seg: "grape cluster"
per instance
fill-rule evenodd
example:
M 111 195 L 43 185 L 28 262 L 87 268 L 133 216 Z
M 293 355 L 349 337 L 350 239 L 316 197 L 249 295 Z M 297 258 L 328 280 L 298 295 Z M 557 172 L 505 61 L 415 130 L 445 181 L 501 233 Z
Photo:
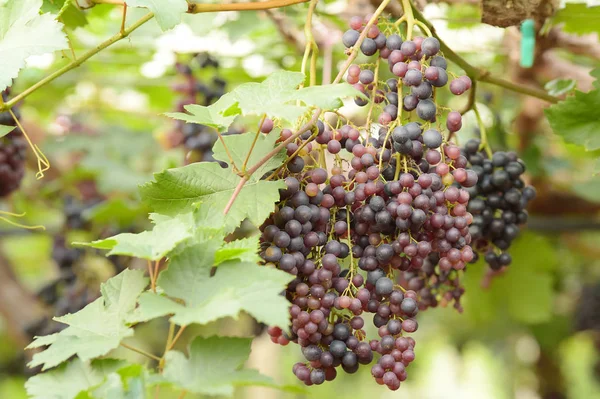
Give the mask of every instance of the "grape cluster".
M 525 170 L 525 163 L 513 152 L 494 152 L 490 160 L 484 151 L 480 151 L 480 140 L 472 139 L 465 144 L 463 151 L 471 166 L 472 171 L 478 175 L 478 181 L 476 185 L 468 189 L 471 196 L 468 207 L 469 211 L 474 215 L 470 231 L 474 241 L 474 245 L 477 250 L 485 253 L 484 258 L 493 270 L 497 270 L 511 263 L 511 256 L 507 252 L 512 242 L 519 234 L 519 226 L 527 223 L 528 215 L 526 209 L 528 202 L 535 198 L 536 192 L 534 188 L 525 184 L 521 177 Z
M 446 138 L 462 128 L 461 114 L 436 104 L 436 92 L 448 83 L 447 63 L 439 52 L 440 44 L 434 37 L 404 40 L 397 34 L 385 35 L 390 26 L 380 28 L 374 24 L 359 48 L 365 56 L 373 56 L 379 51 L 377 64 L 350 65 L 346 80 L 366 96 L 354 99 L 357 105 L 370 107 L 366 125 L 359 127 L 339 117 L 334 127 L 327 119 L 319 120 L 314 127 L 286 146 L 287 158 L 284 168 L 279 168 L 270 175 L 285 181 L 286 188 L 282 190 L 275 210 L 261 227 L 261 256 L 265 264 L 295 276 L 284 293 L 290 304 L 290 326 L 270 326 L 268 332 L 273 342 L 284 345 L 294 342 L 300 346 L 306 362 L 296 363 L 292 372 L 308 386 L 335 379 L 340 366 L 346 373 L 354 373 L 362 365 L 372 364 L 371 371 L 376 382 L 395 391 L 407 377 L 407 368 L 415 358 L 415 341 L 406 335 L 415 332 L 419 326 L 415 318 L 420 310 L 452 303 L 460 312 L 463 290 L 460 280 L 461 272 L 478 257 L 473 248 L 481 249 L 481 238 L 477 231 L 480 212 L 473 210 L 472 201 L 491 194 L 480 190 L 486 178 L 472 160 L 476 154 L 462 149 Z M 520 198 L 531 198 L 530 190 L 515 182 L 513 155 L 505 155 L 506 161 L 497 165 L 510 177 L 502 189 L 518 188 Z M 347 47 L 355 46 L 367 21 L 355 16 L 342 40 Z M 463 76 L 450 81 L 449 90 L 459 96 L 471 88 L 470 78 Z M 385 59 L 394 78 L 380 81 L 378 64 Z M 379 337 L 367 338 L 366 321 L 372 321 Z M 273 134 L 274 122 L 267 119 L 260 128 L 264 134 Z M 503 196 L 506 203 L 493 209 L 518 213 Z M 290 129 L 282 129 L 280 141 L 293 136 Z M 504 235 L 490 240 L 497 247 Z M 526 204 L 523 199 L 518 205 L 520 213 Z
M 194 57 L 188 64 L 178 63 L 174 66 L 182 82 L 173 85 L 173 90 L 181 94 L 181 98 L 177 101 L 175 108 L 176 112 L 185 112 L 185 106 L 190 104 L 211 105 L 221 97 L 226 91 L 226 81 L 217 75 L 219 64 L 217 60 L 205 54 L 201 54 Z M 186 163 L 205 161 L 215 161 L 212 155 L 212 148 L 217 139 L 217 135 L 213 128 L 205 125 L 194 123 L 188 123 L 175 119 L 173 129 L 169 134 L 170 140 L 175 146 L 182 144 L 186 151 Z M 211 67 L 216 73 L 208 84 L 198 79 L 192 66 L 205 70 Z M 242 133 L 237 127 L 231 126 L 229 130 L 223 135 Z
M 25 162 L 27 147 L 26 141 L 21 131 L 17 126 L 12 116 L 9 112 L 0 112 L 0 125 L 12 126 L 16 127 L 11 132 L 0 138 L 0 198 L 8 195 L 19 187 L 25 172 Z M 1 93 L 3 102 L 8 101 L 9 90 L 7 89 Z M 12 110 L 18 118 L 20 116 L 17 108 L 13 106 Z

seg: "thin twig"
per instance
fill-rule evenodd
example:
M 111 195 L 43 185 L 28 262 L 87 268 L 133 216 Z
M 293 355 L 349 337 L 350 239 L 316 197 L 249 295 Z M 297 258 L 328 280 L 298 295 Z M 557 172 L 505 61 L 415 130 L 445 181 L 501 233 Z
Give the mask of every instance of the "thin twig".
M 125 27 L 127 12 L 127 5 L 125 2 L 123 5 L 122 19 L 120 32 L 123 36 L 125 33 Z
M 246 169 L 246 167 L 256 143 L 261 132 L 261 130 L 265 121 L 267 116 L 266 114 L 267 113 L 263 114 L 261 120 L 259 124 L 254 138 L 250 148 L 244 161 L 241 168 L 241 172 L 244 173 Z
M 176 334 L 172 340 L 170 344 L 167 349 L 167 352 L 173 349 L 173 348 L 182 335 L 187 326 L 183 325 L 185 326 L 181 326 Z
M 161 361 L 161 358 L 157 356 L 138 348 L 133 347 L 127 344 L 121 342 L 120 345 L 121 346 L 125 348 L 145 356 L 157 361 Z

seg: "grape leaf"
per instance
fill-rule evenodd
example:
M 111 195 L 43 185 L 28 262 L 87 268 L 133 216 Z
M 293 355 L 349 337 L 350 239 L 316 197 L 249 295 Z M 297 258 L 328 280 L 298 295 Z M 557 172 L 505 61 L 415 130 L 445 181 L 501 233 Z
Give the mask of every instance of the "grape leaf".
M 67 48 L 68 44 L 61 23 L 57 22 L 52 14 L 39 15 L 42 0 L 7 0 L 0 3 L 0 60 L 0 90 L 4 89 L 11 84 L 13 78 L 17 77 L 19 70 L 23 68 L 28 57 L 34 55 L 39 55 Z
M 145 378 L 148 371 L 142 366 L 137 364 L 133 364 L 124 367 L 108 375 L 104 383 L 96 388 L 91 389 L 92 397 L 96 399 L 142 399 L 146 398 L 146 383 Z
M 0 138 L 3 137 L 11 132 L 16 128 L 12 126 L 0 125 Z
M 230 109 L 236 104 L 236 100 L 234 94 L 230 92 L 221 97 L 218 101 L 208 106 L 203 106 L 192 104 L 184 106 L 184 109 L 189 113 L 165 113 L 166 116 L 176 119 L 182 120 L 189 123 L 197 123 L 213 127 L 217 129 L 227 127 L 232 123 L 239 112 L 235 112 L 228 115 L 226 111 Z
M 181 388 L 194 393 L 209 395 L 222 395 L 231 396 L 235 386 L 246 385 L 257 385 L 277 387 L 274 381 L 269 377 L 260 374 L 257 370 L 241 369 L 248 358 L 251 350 L 251 338 L 222 337 L 213 336 L 207 338 L 198 337 L 193 340 L 189 349 L 190 358 L 186 358 L 184 354 L 178 351 L 169 351 L 166 355 L 166 364 L 163 374 L 165 380 Z
M 127 5 L 131 7 L 142 7 L 147 8 L 154 13 L 156 20 L 163 31 L 169 30 L 181 22 L 181 15 L 186 12 L 188 8 L 187 0 L 127 0 Z
M 221 168 L 219 164 L 212 162 L 200 162 L 178 168 L 166 170 L 155 175 L 155 181 L 142 185 L 140 191 L 142 199 L 155 210 L 162 213 L 169 213 L 180 212 L 190 208 L 194 204 L 201 202 L 203 207 L 207 207 L 216 212 L 222 212 L 232 195 L 241 178 L 228 169 Z M 281 181 L 250 181 L 243 186 L 228 215 L 228 226 L 233 225 L 237 226 L 243 219 L 248 218 L 257 225 L 263 222 L 273 210 L 275 202 L 279 199 L 278 189 L 286 187 Z
M 573 33 L 581 35 L 585 34 L 594 33 L 600 35 L 600 25 L 598 22 L 600 19 L 600 6 L 589 7 L 585 4 L 575 3 L 567 3 L 564 8 L 558 10 L 552 20 L 554 25 L 563 24 L 562 29 L 566 32 Z
M 593 150 L 600 149 L 600 120 L 596 117 L 597 111 L 600 107 L 600 67 L 591 72 L 596 79 L 594 83 L 594 89 L 586 93 L 576 90 L 574 96 L 567 97 L 565 100 L 553 105 L 544 111 L 555 133 L 563 137 L 567 142 L 582 145 L 588 150 Z
M 215 258 L 215 265 L 218 265 L 226 261 L 237 259 L 246 262 L 253 263 L 257 263 L 261 260 L 258 255 L 259 243 L 259 239 L 258 234 L 254 236 L 226 243 L 216 251 Z
M 214 264 L 216 251 L 222 243 L 222 239 L 219 236 L 214 239 L 203 241 L 184 249 L 180 252 L 172 256 L 167 269 L 161 273 L 158 280 L 158 284 L 164 291 L 167 295 L 185 300 L 188 306 L 193 306 L 199 303 L 195 299 L 199 293 L 199 289 L 210 277 L 210 269 Z
M 152 260 L 158 260 L 164 257 L 179 244 L 192 236 L 192 226 L 182 219 L 188 215 L 181 215 L 175 218 L 168 218 L 157 221 L 153 230 L 135 234 L 131 233 L 123 233 L 101 240 L 97 240 L 90 243 L 73 243 L 79 245 L 83 245 L 101 249 L 110 249 L 106 256 L 115 255 L 125 255 Z
M 251 167 L 274 149 L 276 140 L 280 137 L 276 134 L 270 134 L 266 135 L 261 133 L 257 136 L 255 132 L 236 135 L 223 136 L 223 140 L 237 168 L 241 169 L 254 140 L 257 137 L 257 140 L 251 153 L 247 163 L 247 167 Z M 250 177 L 250 181 L 258 181 L 267 172 L 280 166 L 285 158 L 285 151 L 283 150 L 278 154 L 271 158 L 263 165 Z M 229 158 L 220 140 L 213 145 L 213 157 L 224 162 L 229 163 Z
M 359 97 L 367 99 L 365 95 L 357 90 L 348 83 L 340 83 L 321 86 L 313 86 L 300 89 L 294 95 L 294 100 L 297 99 L 308 105 L 316 106 L 325 110 L 330 110 L 337 109 L 343 106 L 342 98 L 352 98 Z
M 85 361 L 105 354 L 119 346 L 122 339 L 133 335 L 134 331 L 126 325 L 126 318 L 134 310 L 138 297 L 144 290 L 148 283 L 148 279 L 144 277 L 142 271 L 128 269 L 117 275 L 101 285 L 102 297 L 89 304 L 79 312 L 55 318 L 55 320 L 70 326 L 58 333 L 36 338 L 27 348 L 34 348 L 49 345 L 47 349 L 34 355 L 28 366 L 35 367 L 42 364 L 44 370 L 57 366 L 74 355 Z
M 240 85 L 227 95 L 225 99 L 207 107 L 193 104 L 184 108 L 193 115 L 178 113 L 171 113 L 166 115 L 189 122 L 205 124 L 217 128 L 225 128 L 231 124 L 236 115 L 244 115 L 253 114 L 260 115 L 265 114 L 269 117 L 294 122 L 314 106 L 329 110 L 338 108 L 343 105 L 341 98 L 350 97 L 361 97 L 366 98 L 363 94 L 346 83 L 297 89 L 304 80 L 304 75 L 298 72 L 278 71 L 273 73 L 261 83 L 250 82 Z M 298 104 L 299 100 L 303 104 Z
M 71 28 L 84 27 L 88 22 L 85 14 L 81 9 L 77 8 L 71 0 L 43 0 L 43 4 L 41 8 L 42 14 L 47 12 L 55 14 L 66 27 Z
M 154 293 L 145 293 L 140 296 L 138 308 L 130 320 L 138 322 L 173 314 L 171 321 L 179 325 L 204 324 L 226 317 L 236 317 L 240 311 L 244 310 L 258 320 L 270 325 L 287 326 L 289 317 L 288 312 L 289 303 L 280 293 L 293 276 L 279 270 L 245 262 L 225 262 L 219 266 L 214 277 L 209 277 L 213 258 L 209 253 L 196 256 L 189 256 L 176 263 L 169 265 L 169 269 L 161 274 L 159 285 L 169 294 L 185 301 L 185 305 Z M 205 262 L 197 263 L 203 255 Z M 200 247 L 195 251 L 201 251 Z
M 298 72 L 276 71 L 261 83 L 252 82 L 240 85 L 233 91 L 238 101 L 238 105 L 243 114 L 261 114 L 265 113 L 270 117 L 294 122 L 312 106 L 316 106 L 326 109 L 332 109 L 341 107 L 342 103 L 338 97 L 355 97 L 364 95 L 347 83 L 332 85 L 310 87 L 297 90 L 298 86 L 304 81 L 304 75 Z M 294 104 L 298 100 L 302 101 L 304 106 Z
M 101 359 L 93 361 L 92 364 L 85 362 L 78 358 L 60 367 L 48 372 L 39 374 L 32 377 L 25 383 L 25 387 L 29 396 L 33 399 L 73 399 L 77 397 L 79 393 L 87 390 L 102 383 L 107 375 L 115 371 L 124 365 L 124 361 L 112 359 Z

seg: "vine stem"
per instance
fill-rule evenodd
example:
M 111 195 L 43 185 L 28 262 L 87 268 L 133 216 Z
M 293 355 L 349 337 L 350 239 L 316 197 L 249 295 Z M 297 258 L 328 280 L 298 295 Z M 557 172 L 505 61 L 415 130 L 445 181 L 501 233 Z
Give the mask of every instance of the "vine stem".
M 404 15 L 407 25 L 406 41 L 411 40 L 414 27 L 415 20 L 414 19 L 414 15 L 412 11 L 412 5 L 410 1 L 411 0 L 401 0 L 402 4 L 402 7 L 404 11 Z
M 484 149 L 489 159 L 493 158 L 492 157 L 492 153 L 491 149 L 487 140 L 487 134 L 485 126 L 482 120 L 478 109 L 476 105 L 477 104 L 473 104 L 472 109 L 474 112 L 479 126 L 481 139 L 480 150 Z
M 383 0 L 370 19 L 364 28 L 355 44 L 352 48 L 352 50 L 348 58 L 336 77 L 333 84 L 340 82 L 344 74 L 354 60 L 358 55 L 362 43 L 366 37 L 368 32 L 370 28 L 375 22 L 379 16 L 384 10 L 391 1 L 392 0 Z
M 315 125 L 321 113 L 321 109 L 317 109 L 314 113 L 310 121 L 309 121 L 299 128 L 294 134 L 284 141 L 263 157 L 247 171 L 236 187 L 223 212 L 225 215 L 229 212 L 235 200 L 239 195 L 243 187 L 248 181 L 251 175 L 257 171 L 261 166 L 282 150 L 285 146 L 310 129 Z
M 241 172 L 244 173 L 253 150 L 260 134 L 262 128 L 267 116 L 265 112 L 262 116 L 255 135 L 250 148 L 244 161 L 241 168 Z M 224 142 L 223 145 L 225 144 Z
M 371 117 L 373 109 L 375 106 L 375 96 L 377 92 L 377 84 L 379 76 L 380 59 L 378 56 L 376 63 L 374 73 L 374 81 L 375 83 L 371 92 L 371 105 L 368 112 L 367 117 L 367 124 L 366 129 L 370 136 L 371 128 Z
M 490 72 L 484 69 L 473 66 L 467 61 L 452 50 L 437 34 L 435 28 L 414 5 L 410 0 L 402 0 L 403 4 L 406 3 L 410 6 L 415 17 L 419 21 L 430 30 L 432 36 L 438 39 L 440 43 L 441 50 L 446 58 L 450 60 L 463 69 L 472 80 L 476 80 L 494 85 L 519 93 L 538 98 L 553 104 L 558 102 L 560 98 L 548 94 L 544 91 L 530 87 L 514 83 L 504 79 L 493 76 Z
M 124 343 L 120 343 L 120 347 L 121 346 L 132 351 L 140 354 L 160 362 L 161 358 L 157 356 L 138 348 L 129 345 Z
M 316 84 L 316 62 L 318 54 L 318 47 L 316 44 L 312 31 L 312 18 L 317 4 L 319 0 L 310 0 L 309 8 L 306 16 L 306 20 L 304 28 L 305 41 L 306 41 L 301 67 L 301 71 L 304 76 L 306 76 L 306 71 L 309 55 L 311 55 L 310 66 L 310 73 L 309 86 Z M 301 87 L 305 86 L 303 81 L 300 86 Z
M 189 3 L 188 8 L 188 13 L 192 14 L 208 12 L 223 11 L 261 10 L 284 7 L 301 3 L 309 2 L 311 0 L 268 0 L 270 1 L 246 3 L 229 3 L 221 4 L 217 3 L 211 4 Z
M 167 352 L 173 349 L 173 348 L 179 339 L 181 337 L 187 326 L 183 325 L 185 326 L 181 326 L 178 331 L 175 335 L 170 344 L 167 348 L 166 352 Z

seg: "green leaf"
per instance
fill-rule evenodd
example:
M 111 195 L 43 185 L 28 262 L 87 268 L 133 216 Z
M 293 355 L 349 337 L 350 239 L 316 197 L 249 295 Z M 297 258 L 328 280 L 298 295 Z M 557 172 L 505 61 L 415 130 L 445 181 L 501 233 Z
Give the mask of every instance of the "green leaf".
M 248 358 L 251 350 L 251 338 L 215 337 L 208 338 L 198 337 L 192 341 L 189 351 L 191 357 L 187 358 L 184 354 L 178 351 L 169 351 L 166 356 L 166 364 L 163 375 L 166 380 L 181 388 L 194 393 L 209 395 L 222 395 L 231 396 L 235 386 L 248 385 L 277 386 L 271 378 L 260 374 L 257 370 L 241 369 Z
M 55 20 L 53 14 L 38 14 L 43 0 L 7 0 L 0 3 L 0 60 L 0 91 L 12 84 L 12 79 L 17 77 L 19 70 L 25 66 L 25 60 L 30 56 L 43 54 L 67 48 L 68 44 L 60 23 Z
M 160 279 L 159 284 L 174 297 L 182 299 L 185 305 L 153 293 L 146 293 L 141 295 L 138 308 L 133 316 L 132 321 L 144 321 L 170 314 L 174 315 L 170 320 L 178 325 L 205 324 L 226 317 L 236 317 L 241 310 L 245 311 L 261 322 L 271 325 L 287 326 L 289 317 L 288 311 L 289 303 L 280 293 L 293 276 L 279 270 L 245 262 L 225 262 L 219 266 L 214 276 L 210 277 L 212 261 L 208 253 L 204 253 L 205 260 L 191 256 L 181 259 L 165 280 Z
M 310 106 L 316 106 L 325 110 L 337 109 L 343 106 L 342 98 L 350 98 L 359 97 L 366 98 L 365 95 L 357 90 L 348 83 L 340 83 L 338 84 L 319 86 L 314 86 L 303 88 L 295 93 L 294 98 L 299 100 Z
M 0 125 L 0 138 L 5 136 L 11 132 L 16 128 L 12 126 Z
M 106 256 L 115 255 L 125 255 L 152 260 L 158 260 L 164 257 L 179 244 L 192 236 L 191 228 L 190 224 L 183 221 L 181 216 L 174 218 L 168 218 L 157 222 L 153 230 L 136 234 L 130 233 L 122 233 L 106 239 L 94 241 L 90 243 L 73 243 L 79 245 L 83 245 L 101 249 L 110 249 Z
M 218 249 L 215 255 L 215 265 L 218 265 L 226 261 L 237 259 L 246 262 L 253 263 L 257 263 L 261 260 L 258 255 L 259 245 L 259 239 L 258 235 L 225 243 L 222 247 Z
M 170 214 L 177 212 L 181 212 L 191 208 L 194 204 L 202 202 L 202 207 L 207 207 L 216 212 L 222 212 L 230 199 L 241 178 L 228 169 L 221 168 L 219 164 L 212 162 L 200 162 L 179 168 L 171 169 L 155 174 L 155 180 L 140 187 L 141 199 L 158 212 Z M 228 225 L 238 225 L 243 219 L 248 218 L 257 225 L 263 222 L 273 210 L 275 202 L 279 199 L 278 189 L 286 187 L 281 181 L 249 181 L 243 187 L 228 214 Z
M 41 352 L 34 354 L 33 359 L 29 364 L 30 368 L 44 364 L 43 371 L 56 366 L 75 355 L 84 361 L 104 355 L 119 346 L 122 339 L 133 335 L 134 331 L 126 325 L 126 319 L 134 309 L 139 295 L 144 291 L 148 283 L 148 279 L 143 276 L 144 272 L 137 270 L 126 270 L 101 285 L 102 297 L 88 305 L 79 312 L 55 318 L 55 320 L 70 326 L 58 333 L 42 337 L 37 337 L 27 348 L 34 348 L 49 345 L 47 349 Z
M 163 31 L 169 30 L 181 22 L 181 15 L 186 12 L 188 8 L 187 0 L 127 0 L 127 5 L 131 7 L 142 7 L 147 8 L 154 13 L 156 20 Z
M 297 88 L 304 80 L 304 75 L 298 72 L 278 71 L 273 73 L 266 79 L 260 83 L 251 82 L 240 85 L 233 91 L 239 103 L 239 107 L 243 114 L 252 114 L 261 115 L 265 112 L 269 117 L 282 119 L 293 122 L 305 112 L 307 108 L 293 104 L 285 104 L 294 99 L 293 95 Z
M 304 75 L 298 72 L 278 71 L 273 73 L 261 83 L 249 82 L 240 85 L 227 95 L 223 101 L 207 107 L 192 105 L 184 108 L 193 115 L 178 113 L 167 115 L 184 121 L 204 124 L 218 128 L 223 128 L 229 126 L 237 114 L 247 115 L 249 114 L 260 115 L 266 113 L 267 117 L 293 122 L 308 111 L 310 107 L 318 107 L 329 110 L 341 107 L 343 103 L 340 99 L 346 97 L 366 97 L 347 83 L 342 83 L 333 85 L 319 86 L 297 89 L 304 80 Z M 304 105 L 298 104 L 299 100 Z
M 210 270 L 214 264 L 215 260 L 215 254 L 218 248 L 222 244 L 222 239 L 217 238 L 215 239 L 201 242 L 197 244 L 186 248 L 182 251 L 172 257 L 168 268 L 160 274 L 158 281 L 158 285 L 170 296 L 183 299 L 188 306 L 194 306 L 200 303 L 197 299 L 199 287 L 206 283 L 210 276 Z
M 545 84 L 544 88 L 550 95 L 557 96 L 563 95 L 568 93 L 575 89 L 576 85 L 576 81 L 572 79 L 555 79 Z
M 251 167 L 274 149 L 276 141 L 280 136 L 272 133 L 267 135 L 259 133 L 257 137 L 255 132 L 236 135 L 230 135 L 222 137 L 237 168 L 240 170 L 244 162 L 255 138 L 258 138 L 247 163 L 247 167 Z M 285 151 L 283 150 L 278 154 L 271 158 L 254 173 L 249 180 L 258 182 L 265 173 L 274 169 L 281 165 L 285 158 Z M 224 162 L 229 163 L 229 158 L 222 143 L 219 139 L 213 146 L 213 157 Z
M 72 29 L 85 26 L 88 22 L 84 12 L 73 5 L 75 4 L 70 0 L 43 0 L 43 4 L 41 8 L 42 13 L 50 13 L 57 14 L 57 18 L 67 27 Z
M 580 35 L 592 33 L 600 34 L 600 25 L 598 22 L 600 19 L 600 6 L 589 7 L 585 4 L 571 3 L 567 3 L 564 8 L 557 11 L 552 20 L 554 25 L 563 24 L 563 29 L 565 32 L 578 34 Z
M 555 133 L 563 137 L 565 141 L 581 145 L 590 150 L 600 149 L 600 121 L 597 117 L 597 110 L 600 109 L 600 84 L 598 80 L 600 77 L 600 68 L 592 70 L 592 75 L 597 79 L 594 83 L 595 88 L 591 91 L 587 93 L 576 91 L 574 96 L 570 96 L 565 100 L 553 105 L 544 111 Z
M 147 397 L 146 392 L 146 383 L 145 379 L 147 372 L 143 366 L 134 364 L 123 367 L 115 372 L 108 375 L 105 382 L 96 388 L 91 389 L 92 396 L 96 399 L 143 399 Z
M 224 95 L 216 102 L 208 106 L 202 106 L 194 104 L 183 106 L 188 113 L 166 113 L 165 115 L 172 118 L 182 120 L 189 123 L 197 123 L 213 127 L 217 129 L 223 129 L 229 127 L 236 117 L 237 113 L 226 115 L 226 111 L 230 110 L 232 106 L 237 103 L 234 94 L 230 92 Z
M 104 381 L 106 375 L 111 373 L 124 365 L 124 361 L 109 359 L 96 360 L 91 365 L 77 358 L 72 361 L 58 368 L 51 371 L 33 376 L 25 383 L 25 387 L 29 396 L 33 399 L 73 399 L 80 393 L 100 384 Z

